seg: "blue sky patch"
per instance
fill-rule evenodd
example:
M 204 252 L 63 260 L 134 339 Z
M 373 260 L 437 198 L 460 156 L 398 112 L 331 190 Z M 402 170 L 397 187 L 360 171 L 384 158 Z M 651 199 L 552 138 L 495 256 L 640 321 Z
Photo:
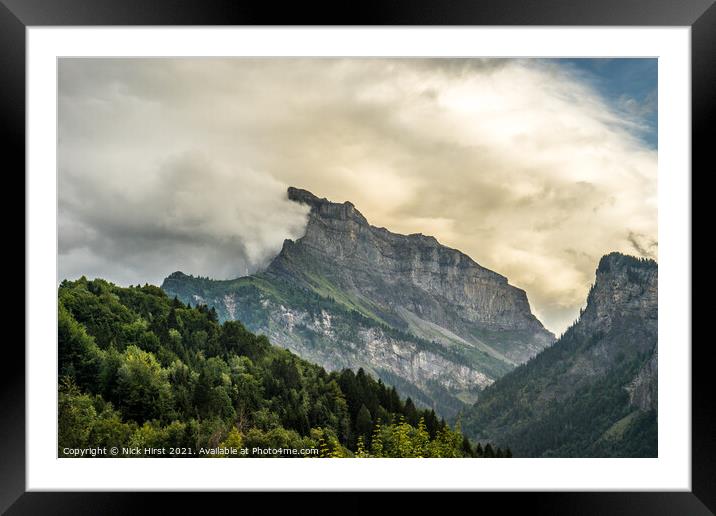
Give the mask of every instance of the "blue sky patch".
M 651 148 L 658 148 L 657 132 L 658 128 L 658 111 L 657 107 L 658 91 L 658 58 L 570 58 L 568 59 L 550 59 L 546 60 L 564 66 L 570 67 L 595 89 L 617 112 L 643 126 L 633 133 Z

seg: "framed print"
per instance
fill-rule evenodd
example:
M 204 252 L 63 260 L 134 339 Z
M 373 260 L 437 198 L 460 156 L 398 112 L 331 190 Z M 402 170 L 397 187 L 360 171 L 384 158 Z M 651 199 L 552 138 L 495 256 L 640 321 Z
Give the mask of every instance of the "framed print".
M 13 514 L 55 511 L 86 512 L 88 505 L 125 512 L 138 503 L 130 492 L 367 491 L 517 491 L 539 513 L 709 513 L 715 508 L 710 386 L 703 345 L 691 336 L 691 172 L 707 160 L 705 127 L 712 113 L 714 9 L 708 1 L 665 6 L 648 1 L 597 9 L 575 3 L 417 5 L 363 6 L 349 17 L 327 10 L 270 10 L 222 6 L 95 2 L 9 2 L 2 8 L 3 110 L 9 148 L 26 172 L 26 348 L 4 380 L 3 509 Z

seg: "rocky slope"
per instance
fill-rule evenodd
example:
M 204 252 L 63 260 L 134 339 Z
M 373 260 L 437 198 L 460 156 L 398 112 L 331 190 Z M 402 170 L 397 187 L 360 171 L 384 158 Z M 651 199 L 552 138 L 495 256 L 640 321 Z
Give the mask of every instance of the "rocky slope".
M 496 382 L 480 394 L 477 403 L 465 413 L 464 424 L 467 433 L 478 439 L 495 443 L 514 442 L 513 453 L 524 456 L 655 456 L 657 452 L 656 431 L 657 396 L 657 311 L 658 270 L 656 262 L 613 253 L 602 258 L 596 272 L 596 281 L 589 294 L 586 307 L 577 322 L 550 348 Z
M 362 367 L 447 416 L 454 415 L 464 402 L 473 402 L 478 391 L 554 342 L 554 338 L 532 314 L 524 291 L 508 284 L 507 278 L 483 267 L 459 251 L 442 246 L 435 238 L 419 234 L 401 235 L 371 225 L 351 202 L 334 203 L 297 188 L 288 188 L 289 199 L 311 206 L 305 235 L 297 241 L 286 240 L 281 251 L 264 272 L 237 280 L 219 281 L 191 277 L 179 272 L 167 277 L 161 288 L 185 302 L 214 305 L 221 319 L 240 319 L 253 331 L 266 334 L 272 340 L 331 370 Z

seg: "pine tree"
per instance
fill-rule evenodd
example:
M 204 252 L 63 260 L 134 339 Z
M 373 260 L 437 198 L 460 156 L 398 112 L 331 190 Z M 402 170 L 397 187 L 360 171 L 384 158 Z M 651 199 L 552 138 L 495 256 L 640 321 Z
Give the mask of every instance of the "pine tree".
M 168 329 L 178 329 L 179 325 L 176 312 L 176 308 L 172 306 L 172 307 L 168 315 L 167 321 L 167 325 Z
M 365 458 L 369 457 L 369 455 L 365 448 L 365 445 L 363 436 L 359 436 L 357 442 L 357 447 L 355 455 L 356 458 Z
M 383 457 L 383 452 L 382 429 L 381 420 L 379 419 L 376 423 L 371 441 L 371 449 L 373 457 Z
M 332 451 L 329 456 L 331 458 L 342 458 L 344 457 L 343 450 L 340 444 L 337 439 L 333 438 L 332 440 L 331 438 Z
M 411 398 L 409 396 L 406 400 L 404 410 L 403 412 L 408 423 L 413 426 L 417 425 L 418 421 L 418 417 L 417 410 Z
M 429 446 L 430 437 L 426 427 L 424 417 L 421 417 L 413 439 L 413 455 L 417 457 L 424 457 L 428 456 L 429 452 L 428 448 Z
M 324 458 L 330 457 L 331 453 L 331 451 L 323 435 L 319 438 L 319 457 Z
M 405 420 L 404 416 L 401 416 L 398 424 L 392 426 L 392 446 L 391 455 L 402 458 L 414 456 L 410 436 L 411 425 Z
M 363 403 L 360 408 L 356 417 L 356 431 L 358 436 L 365 437 L 369 437 L 373 425 L 370 411 L 368 409 Z
M 493 449 L 490 443 L 489 443 L 485 446 L 484 453 L 484 457 L 487 458 L 494 458 L 495 454 Z
M 390 390 L 389 397 L 390 401 L 389 402 L 389 406 L 386 408 L 391 412 L 398 412 L 402 410 L 402 404 L 399 395 L 396 389 L 393 385 Z
M 463 436 L 462 448 L 463 454 L 464 452 L 465 457 L 472 457 L 476 456 L 467 437 Z

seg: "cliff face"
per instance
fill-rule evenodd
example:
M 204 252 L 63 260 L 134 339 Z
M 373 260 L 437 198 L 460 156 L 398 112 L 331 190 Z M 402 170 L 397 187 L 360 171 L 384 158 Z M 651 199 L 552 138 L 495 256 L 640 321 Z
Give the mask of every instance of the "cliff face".
M 289 188 L 289 199 L 310 205 L 311 210 L 305 236 L 295 243 L 288 241 L 266 272 L 317 291 L 328 290 L 332 287 L 348 295 L 386 321 L 421 337 L 440 340 L 448 344 L 457 337 L 471 343 L 476 342 L 492 347 L 507 362 L 522 363 L 553 342 L 554 338 L 531 313 L 526 292 L 510 285 L 505 277 L 481 266 L 459 251 L 443 246 L 433 237 L 420 234 L 401 235 L 370 225 L 362 214 L 349 202 L 340 204 L 321 199 L 304 190 Z M 449 331 L 449 335 L 443 335 L 435 326 Z
M 334 203 L 297 188 L 288 188 L 289 199 L 311 207 L 305 235 L 296 241 L 286 240 L 280 253 L 261 274 L 229 281 L 212 281 L 175 273 L 167 278 L 161 288 L 185 302 L 214 305 L 221 319 L 239 319 L 253 331 L 265 334 L 273 341 L 330 370 L 362 367 L 409 394 L 420 404 L 431 406 L 445 416 L 455 415 L 465 402 L 473 402 L 478 391 L 554 342 L 554 338 L 532 314 L 524 291 L 508 284 L 506 277 L 484 268 L 459 251 L 442 246 L 435 238 L 421 234 L 401 235 L 371 225 L 351 202 Z
M 627 387 L 629 395 L 629 405 L 643 411 L 647 411 L 651 410 L 658 411 L 658 353 L 655 351 Z
M 595 283 L 588 296 L 587 305 L 577 322 L 550 348 L 493 384 L 480 395 L 476 404 L 466 412 L 465 429 L 476 438 L 497 443 L 514 443 L 513 452 L 525 456 L 652 456 L 656 455 L 658 267 L 654 261 L 612 253 L 602 258 L 597 269 Z
M 653 261 L 640 260 L 617 253 L 612 253 L 602 258 L 597 269 L 595 283 L 588 296 L 587 305 L 579 322 L 579 331 L 592 333 L 610 331 L 614 325 L 626 320 L 636 319 L 642 323 L 647 331 L 657 333 L 658 298 L 658 271 Z

